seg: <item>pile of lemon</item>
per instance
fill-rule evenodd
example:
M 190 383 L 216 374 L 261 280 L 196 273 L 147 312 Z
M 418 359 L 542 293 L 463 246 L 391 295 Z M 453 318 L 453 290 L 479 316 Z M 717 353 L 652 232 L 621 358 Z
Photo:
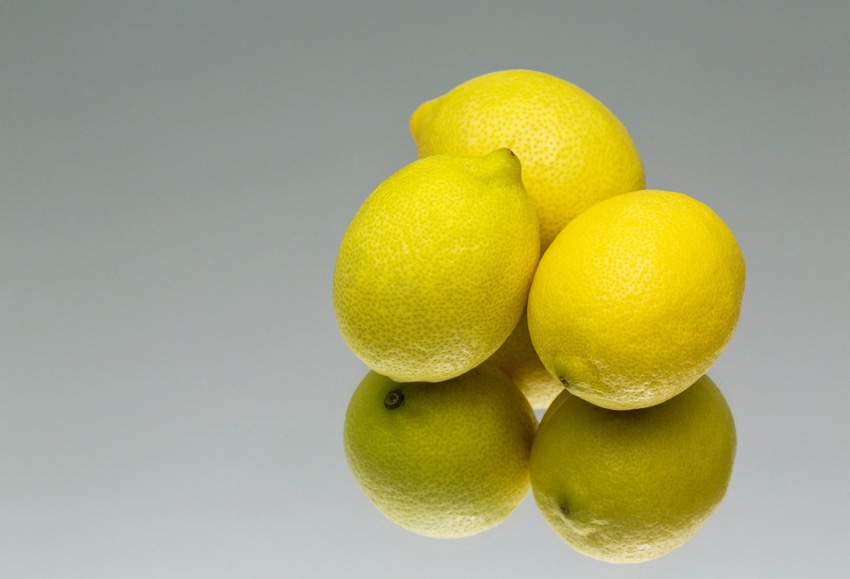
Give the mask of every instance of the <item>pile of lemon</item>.
M 398 525 L 422 535 L 441 538 L 469 536 L 502 523 L 532 489 L 537 506 L 554 531 L 579 552 L 609 562 L 641 562 L 670 552 L 694 534 L 722 500 L 730 480 L 736 445 L 735 427 L 728 404 L 706 373 L 730 341 L 739 318 L 745 282 L 745 260 L 731 231 L 708 206 L 682 193 L 646 189 L 644 167 L 628 131 L 604 105 L 581 88 L 547 73 L 508 69 L 474 78 L 419 106 L 409 123 L 420 157 L 379 184 L 357 212 L 343 237 L 334 272 L 333 300 L 341 333 L 353 352 L 371 369 L 349 402 L 344 431 L 345 452 L 358 485 L 381 512 Z M 534 409 L 546 410 L 539 425 Z

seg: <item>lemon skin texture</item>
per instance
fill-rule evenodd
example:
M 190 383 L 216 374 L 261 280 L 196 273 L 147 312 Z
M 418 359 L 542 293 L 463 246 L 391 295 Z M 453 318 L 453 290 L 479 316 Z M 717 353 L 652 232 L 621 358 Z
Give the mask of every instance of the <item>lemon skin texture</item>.
M 506 339 L 521 317 L 539 255 L 539 231 L 536 213 L 523 187 L 519 159 L 505 148 L 480 157 L 436 156 L 414 161 L 381 183 L 357 211 L 342 240 L 334 272 L 333 299 L 340 330 L 349 347 L 370 369 L 399 381 L 441 381 L 462 374 L 486 360 Z
M 682 193 L 662 191 L 630 192 L 602 201 L 569 223 L 542 257 L 533 282 L 528 305 L 529 330 L 534 347 L 546 368 L 565 383 L 573 394 L 602 407 L 621 410 L 646 407 L 665 401 L 688 387 L 713 365 L 733 336 L 740 314 L 745 284 L 745 261 L 734 236 L 724 222 L 706 205 Z
M 504 521 L 529 492 L 529 456 L 537 421 L 526 399 L 505 374 L 486 363 L 464 375 L 439 383 L 399 383 L 373 372 L 367 374 L 352 396 L 347 411 L 344 429 L 345 452 L 356 482 L 381 513 L 400 526 L 415 533 L 434 538 L 460 538 L 480 533 Z
M 680 546 L 696 533 L 724 498 L 730 480 L 736 449 L 736 432 L 731 412 L 720 391 L 708 377 L 704 376 L 678 396 L 654 407 L 628 411 L 607 410 L 586 402 L 566 391 L 554 401 L 541 421 L 532 451 L 531 474 L 533 494 L 538 508 L 554 531 L 568 544 L 586 556 L 612 563 L 634 563 L 657 558 Z
M 617 194 L 645 188 L 645 173 L 637 148 L 625 127 L 605 105 L 583 89 L 556 76 L 532 70 L 515 69 L 492 72 L 466 81 L 443 95 L 421 104 L 410 117 L 410 129 L 420 157 L 438 154 L 481 155 L 501 146 L 511 148 L 522 161 L 524 184 L 539 213 L 542 251 L 546 249 L 560 230 L 573 218 L 597 202 Z
M 487 361 L 507 374 L 527 398 L 533 409 L 538 410 L 546 410 L 552 401 L 564 388 L 560 380 L 551 374 L 542 363 L 533 347 L 528 329 L 527 316 L 525 311 L 515 329 L 503 344 Z

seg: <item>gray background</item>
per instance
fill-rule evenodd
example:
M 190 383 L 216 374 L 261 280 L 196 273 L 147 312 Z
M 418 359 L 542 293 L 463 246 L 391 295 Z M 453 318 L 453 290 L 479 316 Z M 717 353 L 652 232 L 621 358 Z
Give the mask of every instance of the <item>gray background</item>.
M 448 577 L 839 577 L 850 573 L 850 422 L 847 418 L 850 266 L 850 2 L 420 2 L 400 8 L 396 2 L 38 2 L 0 2 L 0 576 L 13 578 Z M 710 374 L 727 396 L 737 421 L 740 448 L 726 501 L 686 546 L 656 561 L 627 567 L 599 563 L 575 553 L 549 530 L 529 496 L 505 524 L 468 540 L 438 541 L 416 536 L 390 524 L 364 498 L 347 470 L 342 445 L 343 410 L 365 370 L 339 336 L 331 302 L 332 270 L 339 241 L 356 208 L 379 182 L 416 156 L 407 121 L 417 105 L 478 74 L 517 66 L 541 70 L 575 82 L 602 100 L 627 125 L 645 161 L 649 187 L 683 191 L 711 205 L 735 231 L 748 263 L 747 291 L 738 333 Z

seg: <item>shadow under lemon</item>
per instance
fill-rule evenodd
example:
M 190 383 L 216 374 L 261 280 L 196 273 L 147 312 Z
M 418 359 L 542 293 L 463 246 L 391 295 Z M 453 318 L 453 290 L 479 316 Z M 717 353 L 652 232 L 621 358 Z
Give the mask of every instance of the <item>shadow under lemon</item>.
M 625 411 L 604 409 L 587 402 L 562 389 L 538 423 L 527 398 L 505 373 L 487 362 L 464 375 L 439 383 L 401 383 L 369 371 L 353 394 L 346 415 L 344 434 L 345 452 L 356 483 L 382 514 L 406 530 L 434 538 L 460 538 L 480 533 L 505 521 L 531 489 L 540 512 L 555 532 L 574 549 L 593 558 L 614 563 L 631 563 L 654 559 L 677 548 L 695 534 L 723 499 L 730 479 L 736 450 L 735 424 L 729 407 L 717 386 L 705 375 L 676 397 L 652 407 Z

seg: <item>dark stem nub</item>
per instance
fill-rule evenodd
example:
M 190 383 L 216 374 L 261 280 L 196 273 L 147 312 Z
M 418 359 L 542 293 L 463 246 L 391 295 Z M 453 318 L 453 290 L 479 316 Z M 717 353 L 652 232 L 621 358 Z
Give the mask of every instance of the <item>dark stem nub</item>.
M 386 396 L 384 401 L 384 405 L 388 410 L 393 410 L 401 406 L 404 402 L 404 396 L 401 390 L 397 389 L 389 392 Z
M 565 388 L 569 387 L 569 383 L 566 378 L 562 377 L 559 377 L 560 382 L 562 383 Z
M 568 516 L 570 512 L 568 508 L 565 504 L 561 504 L 560 507 L 560 509 L 564 516 Z

